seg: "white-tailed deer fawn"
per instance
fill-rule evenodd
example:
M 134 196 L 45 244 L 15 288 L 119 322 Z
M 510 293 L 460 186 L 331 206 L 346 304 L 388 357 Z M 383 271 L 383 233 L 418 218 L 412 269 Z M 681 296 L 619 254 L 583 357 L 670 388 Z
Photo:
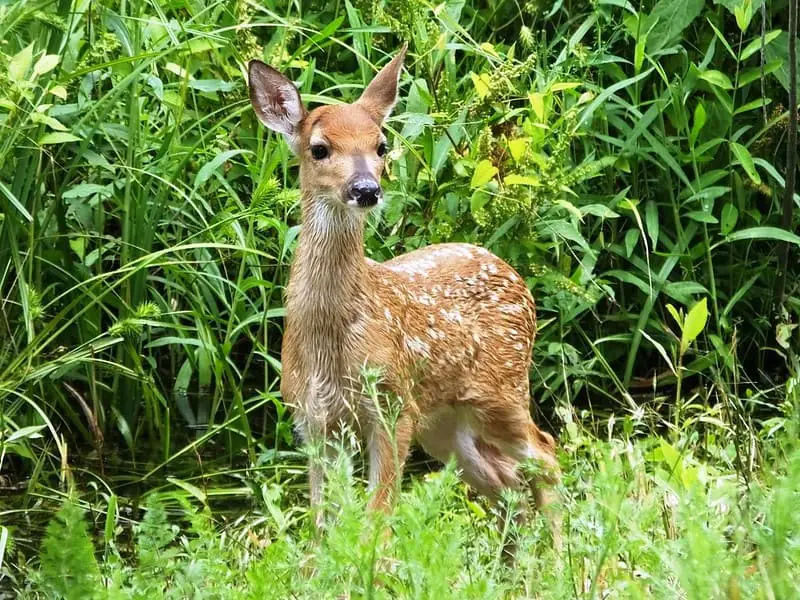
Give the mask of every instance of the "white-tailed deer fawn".
M 381 127 L 397 101 L 398 82 L 406 47 L 376 75 L 355 104 L 322 106 L 307 112 L 293 83 L 267 64 L 254 60 L 249 63 L 250 100 L 261 123 L 284 135 L 299 160 L 302 198 L 302 230 L 288 285 L 286 326 L 282 349 L 282 393 L 306 442 L 323 441 L 344 424 L 352 425 L 367 445 L 373 508 L 389 508 L 412 440 L 417 440 L 430 455 L 445 462 L 454 456 L 466 482 L 481 493 L 496 499 L 505 488 L 522 488 L 523 478 L 518 468 L 527 458 L 541 462 L 542 469 L 532 482 L 537 505 L 547 505 L 558 470 L 553 438 L 535 425 L 529 411 L 529 371 L 536 326 L 534 301 L 524 281 L 509 265 L 485 249 L 467 244 L 439 244 L 420 249 L 379 264 L 363 256 L 363 230 L 366 211 L 382 201 L 381 177 L 387 146 Z M 363 394 L 360 375 L 365 365 L 379 368 L 382 388 L 402 404 L 393 435 L 384 426 L 373 400 Z M 311 503 L 318 509 L 322 501 L 323 464 L 312 457 L 309 472 Z

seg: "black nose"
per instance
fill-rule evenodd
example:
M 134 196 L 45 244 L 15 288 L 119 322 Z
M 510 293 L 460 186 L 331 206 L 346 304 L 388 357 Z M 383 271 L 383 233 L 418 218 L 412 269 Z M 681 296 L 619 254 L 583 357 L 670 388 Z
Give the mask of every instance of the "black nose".
M 351 183 L 348 189 L 348 195 L 350 200 L 355 202 L 362 207 L 370 207 L 376 205 L 381 196 L 382 191 L 379 185 L 374 179 L 368 178 L 358 178 Z

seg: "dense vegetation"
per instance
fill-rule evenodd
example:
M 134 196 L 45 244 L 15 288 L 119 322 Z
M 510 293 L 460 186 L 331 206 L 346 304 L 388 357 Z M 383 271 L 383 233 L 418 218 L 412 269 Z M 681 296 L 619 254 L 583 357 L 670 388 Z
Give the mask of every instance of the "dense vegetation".
M 511 1 L 454 0 L 209 2 L 0 0 L 0 590 L 26 597 L 521 597 L 592 597 L 789 598 L 800 582 L 800 358 L 800 196 L 786 193 L 790 114 L 789 2 L 782 0 Z M 435 475 L 417 460 L 391 523 L 395 535 L 385 541 L 365 516 L 359 463 L 332 464 L 334 520 L 320 546 L 313 543 L 306 513 L 304 462 L 279 393 L 283 288 L 299 230 L 295 164 L 284 142 L 258 125 L 247 100 L 244 65 L 257 56 L 291 76 L 309 103 L 351 101 L 404 40 L 410 44 L 400 104 L 389 124 L 391 166 L 385 208 L 369 225 L 366 252 L 378 261 L 429 243 L 464 240 L 487 246 L 522 272 L 537 299 L 540 329 L 531 376 L 537 420 L 560 439 L 566 548 L 556 555 L 542 520 L 497 532 L 490 507 L 468 494 L 450 469 Z M 501 560 L 501 535 L 519 538 L 518 568 Z

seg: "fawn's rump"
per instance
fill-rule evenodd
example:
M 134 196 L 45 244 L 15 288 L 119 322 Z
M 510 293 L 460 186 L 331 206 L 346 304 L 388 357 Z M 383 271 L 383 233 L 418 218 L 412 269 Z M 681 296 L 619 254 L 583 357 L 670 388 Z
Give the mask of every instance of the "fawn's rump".
M 502 489 L 520 485 L 518 465 L 529 457 L 549 463 L 554 462 L 552 439 L 537 429 L 530 416 L 529 377 L 530 360 L 536 325 L 533 299 L 523 280 L 508 264 L 484 249 L 466 244 L 440 244 L 415 251 L 378 266 L 384 283 L 395 290 L 395 296 L 404 298 L 402 319 L 397 321 L 394 332 L 410 358 L 409 372 L 403 373 L 403 379 L 416 376 L 415 394 L 422 416 L 417 428 L 417 439 L 428 454 L 445 463 L 453 456 L 467 483 L 484 495 L 496 497 Z

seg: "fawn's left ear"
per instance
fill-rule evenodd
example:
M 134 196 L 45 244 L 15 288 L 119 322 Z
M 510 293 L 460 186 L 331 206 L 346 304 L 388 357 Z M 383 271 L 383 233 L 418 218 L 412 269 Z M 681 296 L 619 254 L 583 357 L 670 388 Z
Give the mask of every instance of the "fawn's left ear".
M 395 57 L 385 66 L 381 70 L 369 84 L 356 103 L 366 109 L 374 121 L 380 125 L 391 113 L 397 101 L 399 78 L 407 51 L 407 42 Z

